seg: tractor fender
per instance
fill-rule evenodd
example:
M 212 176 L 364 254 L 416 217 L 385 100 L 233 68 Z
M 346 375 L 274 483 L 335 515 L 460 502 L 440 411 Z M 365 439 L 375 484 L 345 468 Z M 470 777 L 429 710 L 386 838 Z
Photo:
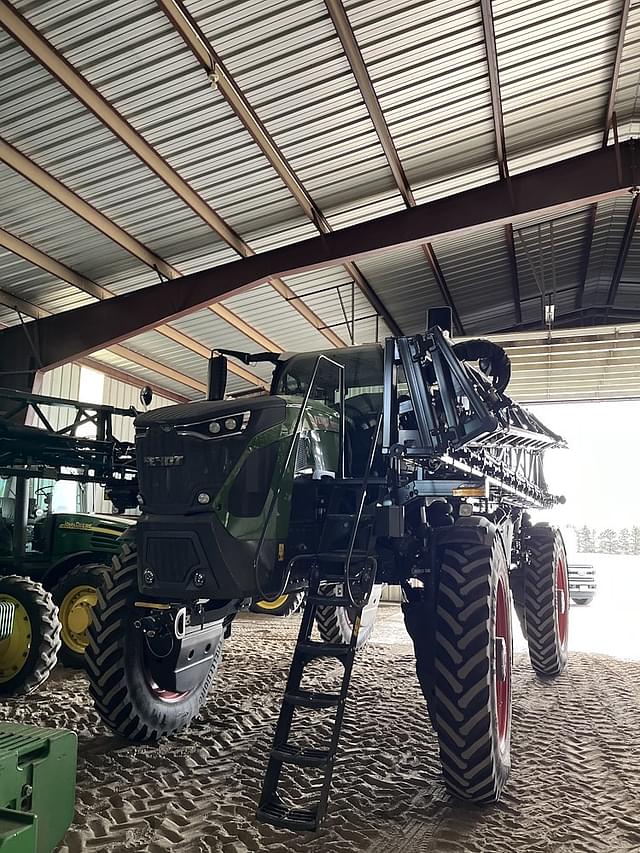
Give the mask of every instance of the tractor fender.
M 91 551 L 80 551 L 63 557 L 51 564 L 44 575 L 39 579 L 46 589 L 51 589 L 65 574 L 79 566 L 86 564 L 101 564 L 110 565 L 114 555 L 111 553 Z

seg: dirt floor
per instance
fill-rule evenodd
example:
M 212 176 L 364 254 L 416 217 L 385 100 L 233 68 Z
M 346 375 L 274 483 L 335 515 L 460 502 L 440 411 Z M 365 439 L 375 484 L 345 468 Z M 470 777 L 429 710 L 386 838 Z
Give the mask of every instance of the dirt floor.
M 553 683 L 536 679 L 524 654 L 516 655 L 511 779 L 500 804 L 488 808 L 464 807 L 451 800 L 440 780 L 437 749 L 414 673 L 414 662 L 397 606 L 382 607 L 374 642 L 362 652 L 356 665 L 328 818 L 320 833 L 297 835 L 256 823 L 254 814 L 298 621 L 258 616 L 240 617 L 226 646 L 215 688 L 201 718 L 189 731 L 157 746 L 134 747 L 116 739 L 102 725 L 91 707 L 83 674 L 59 670 L 39 695 L 0 708 L 0 718 L 73 729 L 80 737 L 76 820 L 58 851 L 103 851 L 107 853 L 208 853 L 369 851 L 373 853 L 481 853 L 554 853 L 640 850 L 640 662 L 580 653 L 573 654 L 567 672 Z

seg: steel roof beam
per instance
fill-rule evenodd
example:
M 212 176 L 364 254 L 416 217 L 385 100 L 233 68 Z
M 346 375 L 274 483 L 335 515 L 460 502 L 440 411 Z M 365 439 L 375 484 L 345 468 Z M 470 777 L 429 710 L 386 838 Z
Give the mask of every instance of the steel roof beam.
M 0 23 L 14 39 L 40 63 L 86 107 L 200 218 L 232 248 L 243 257 L 248 257 L 256 253 L 235 231 L 166 161 L 98 91 L 6 0 L 0 0 Z M 345 346 L 344 341 L 326 327 L 322 320 L 282 281 L 270 282 L 276 291 L 291 302 L 292 307 L 335 346 Z
M 126 347 L 115 344 L 109 347 L 110 351 L 119 356 L 193 389 L 203 393 L 207 393 L 207 386 L 191 377 Z M 36 320 L 56 316 L 49 311 L 34 304 L 18 298 L 4 291 L 0 291 L 0 303 Z M 32 343 L 37 346 L 36 339 L 31 336 L 33 323 L 26 327 L 18 326 L 18 331 L 31 350 Z M 31 339 L 30 343 L 27 339 L 26 329 Z M 42 365 L 41 369 L 47 369 L 47 365 Z
M 206 71 L 223 97 L 240 120 L 307 216 L 321 233 L 330 233 L 333 229 L 329 222 L 310 195 L 240 88 L 211 43 L 181 0 L 157 0 L 158 4 L 200 64 Z M 394 334 L 401 334 L 399 326 L 360 270 L 353 264 L 345 264 L 345 268 L 377 312 L 385 321 Z
M 22 240 L 4 229 L 0 229 L 0 245 L 22 258 L 33 265 L 93 296 L 98 299 L 106 299 L 115 298 L 115 294 L 91 280 L 83 276 Z M 169 325 L 161 325 L 154 328 L 159 333 L 195 353 L 207 359 L 211 353 L 210 349 L 194 339 Z M 261 388 L 266 388 L 268 384 L 243 366 L 229 362 L 229 370 L 251 384 Z
M 640 192 L 636 192 L 631 205 L 620 246 L 608 294 L 607 303 L 608 306 L 613 306 L 623 274 L 625 265 L 637 225 L 640 213 Z
M 359 257 L 386 251 L 398 247 L 424 244 L 439 236 L 476 232 L 506 224 L 521 225 L 535 214 L 550 217 L 602 200 L 626 195 L 634 183 L 632 141 L 619 145 L 620 175 L 615 148 L 598 149 L 511 177 L 511 192 L 501 180 L 342 229 L 331 234 L 318 236 L 143 289 L 37 321 L 39 356 L 43 367 L 52 366 L 87 354 L 157 325 L 188 314 L 215 301 L 256 285 L 275 275 L 285 275 L 334 266 Z M 0 331 L 0 363 L 25 357 L 25 344 L 18 329 Z
M 411 208 L 416 206 L 415 198 L 381 107 L 365 61 L 345 9 L 341 0 L 325 0 L 325 4 L 339 38 L 385 155 L 397 187 L 407 207 Z M 464 336 L 465 332 L 457 309 L 432 245 L 428 244 L 422 246 L 428 264 L 445 301 L 451 308 L 459 332 Z
M 492 0 L 480 0 L 481 12 L 486 56 L 489 75 L 489 81 L 497 159 L 500 178 L 507 179 L 509 175 L 507 159 L 503 115 L 500 88 L 499 71 L 492 5 Z
M 86 202 L 17 149 L 0 139 L 0 157 L 13 169 L 91 225 L 146 265 L 168 279 L 182 278 L 182 273 L 176 268 L 157 255 L 102 213 Z M 264 335 L 223 305 L 217 304 L 208 307 L 216 314 L 246 336 L 253 340 L 261 347 L 268 350 L 280 351 L 282 347 Z
M 613 122 L 615 110 L 615 103 L 626 32 L 631 0 L 622 0 L 620 14 L 616 46 L 616 50 L 604 119 L 604 127 L 602 143 L 603 147 L 608 144 L 609 134 Z

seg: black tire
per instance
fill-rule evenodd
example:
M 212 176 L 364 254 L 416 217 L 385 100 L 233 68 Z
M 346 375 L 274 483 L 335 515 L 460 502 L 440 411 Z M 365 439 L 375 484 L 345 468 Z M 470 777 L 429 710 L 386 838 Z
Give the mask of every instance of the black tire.
M 498 801 L 510 770 L 511 684 L 512 647 L 511 630 L 511 610 L 508 563 L 501 538 L 495 527 L 484 519 L 469 519 L 469 523 L 452 528 L 442 553 L 436 597 L 435 668 L 435 715 L 442 770 L 447 787 L 455 796 L 468 801 L 485 803 Z
M 251 612 L 272 616 L 276 616 L 287 617 L 297 612 L 301 607 L 304 601 L 306 593 L 305 590 L 295 590 L 282 596 L 274 602 L 256 601 L 251 604 L 250 608 Z
M 569 595 L 566 552 L 562 536 L 558 528 L 542 524 L 531 527 L 528 536 L 529 560 L 525 567 L 524 576 L 524 611 L 527 639 L 531 664 L 538 675 L 555 676 L 562 672 L 566 666 L 568 657 L 568 639 Z
M 57 614 L 57 609 L 50 594 L 40 584 L 22 576 L 11 575 L 0 578 L 0 599 L 19 603 L 19 609 L 14 616 L 14 627 L 10 637 L 0 642 L 0 697 L 8 698 L 31 693 L 44 683 L 57 663 L 57 657 L 60 646 L 60 625 Z M 23 660 L 23 664 L 17 662 L 18 657 Z
M 354 608 L 329 606 L 316 608 L 316 622 L 320 634 L 323 640 L 328 643 L 348 644 L 351 640 L 354 618 Z M 384 584 L 374 584 L 368 603 L 363 609 L 360 627 L 356 643 L 356 649 L 361 649 L 369 640 L 374 630 L 376 614 Z M 321 590 L 324 595 L 342 595 L 342 584 L 322 584 Z
M 210 669 L 197 687 L 181 696 L 154 685 L 146 674 L 145 659 L 145 640 L 142 632 L 134 627 L 133 611 L 135 602 L 139 597 L 137 577 L 137 552 L 132 543 L 124 542 L 119 557 L 114 558 L 112 568 L 98 592 L 98 599 L 89 633 L 89 642 L 85 655 L 91 695 L 97 710 L 106 725 L 126 739 L 138 742 L 154 741 L 182 730 L 196 717 L 207 696 L 219 664 L 222 648 L 222 634 L 218 642 Z
M 75 669 L 85 669 L 84 651 L 88 642 L 88 629 L 91 622 L 91 611 L 97 600 L 97 590 L 109 573 L 109 567 L 103 564 L 92 563 L 78 566 L 67 573 L 52 587 L 51 593 L 59 611 L 62 642 L 58 658 L 63 665 Z M 81 632 L 75 622 L 86 625 Z M 89 589 L 94 591 L 93 597 L 89 593 Z

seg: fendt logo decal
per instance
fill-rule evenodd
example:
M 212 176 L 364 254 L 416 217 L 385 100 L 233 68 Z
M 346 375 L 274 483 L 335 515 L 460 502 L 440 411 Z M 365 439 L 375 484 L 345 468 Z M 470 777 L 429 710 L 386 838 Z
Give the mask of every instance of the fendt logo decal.
M 164 467 L 179 466 L 184 464 L 184 455 L 168 455 L 166 456 L 145 456 L 143 459 L 145 465 L 152 467 Z

